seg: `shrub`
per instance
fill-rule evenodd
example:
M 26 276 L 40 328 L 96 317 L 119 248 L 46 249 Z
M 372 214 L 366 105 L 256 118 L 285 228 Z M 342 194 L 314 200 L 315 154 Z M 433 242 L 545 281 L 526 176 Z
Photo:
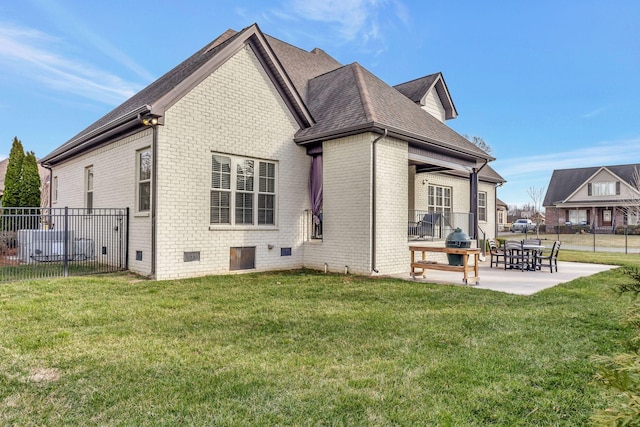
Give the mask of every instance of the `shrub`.
M 609 357 L 599 357 L 594 359 L 599 366 L 598 380 L 616 393 L 615 400 L 609 408 L 597 412 L 592 418 L 592 422 L 596 425 L 619 426 L 640 426 L 640 349 L 638 345 L 640 341 L 640 303 L 635 299 L 624 320 L 639 332 L 632 343 L 628 352 Z M 619 285 L 616 290 L 619 294 L 630 293 L 636 298 L 640 293 L 640 271 L 636 268 L 625 268 L 623 272 L 632 279 L 631 283 Z

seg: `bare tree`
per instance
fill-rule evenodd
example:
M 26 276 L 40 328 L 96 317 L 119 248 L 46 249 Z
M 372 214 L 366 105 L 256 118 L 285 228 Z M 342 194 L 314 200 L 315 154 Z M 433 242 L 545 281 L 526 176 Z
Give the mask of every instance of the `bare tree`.
M 477 136 L 470 137 L 466 134 L 463 134 L 464 138 L 465 138 L 484 151 L 489 154 L 491 154 L 492 150 L 492 149 L 488 143 L 481 137 Z
M 623 203 L 623 206 L 618 208 L 625 214 L 628 219 L 635 218 L 638 222 L 640 219 L 640 170 L 635 166 L 631 182 L 632 189 L 632 193 L 629 198 L 625 199 Z
M 537 188 L 533 187 L 529 187 L 527 192 L 533 203 L 534 213 L 536 216 L 536 233 L 539 233 L 539 228 L 541 220 L 540 212 L 543 199 L 545 191 L 545 187 Z

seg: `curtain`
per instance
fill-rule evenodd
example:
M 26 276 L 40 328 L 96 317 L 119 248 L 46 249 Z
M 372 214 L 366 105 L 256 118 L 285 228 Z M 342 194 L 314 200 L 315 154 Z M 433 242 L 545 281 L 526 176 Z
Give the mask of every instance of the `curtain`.
M 309 184 L 309 188 L 310 200 L 314 223 L 317 224 L 321 223 L 320 212 L 322 208 L 323 188 L 323 168 L 322 153 L 314 154 L 312 158 L 310 179 Z

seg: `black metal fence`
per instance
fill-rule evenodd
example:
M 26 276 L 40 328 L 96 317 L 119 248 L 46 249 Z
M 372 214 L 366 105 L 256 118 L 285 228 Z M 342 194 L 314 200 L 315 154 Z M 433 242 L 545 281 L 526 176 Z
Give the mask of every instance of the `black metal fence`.
M 433 212 L 421 210 L 408 210 L 409 217 L 408 226 L 408 240 L 443 240 L 458 227 L 468 235 L 473 238 L 473 234 L 471 225 L 474 217 L 472 213 L 448 212 Z
M 0 217 L 0 282 L 53 277 L 61 277 L 120 271 L 128 269 L 127 252 L 129 209 L 91 208 L 3 208 Z

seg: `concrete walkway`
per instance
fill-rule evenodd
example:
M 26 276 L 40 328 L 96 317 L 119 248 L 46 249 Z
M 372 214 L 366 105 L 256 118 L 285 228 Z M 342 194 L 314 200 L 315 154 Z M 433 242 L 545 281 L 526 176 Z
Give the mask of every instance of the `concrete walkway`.
M 536 271 L 504 270 L 504 266 L 490 268 L 488 260 L 480 263 L 479 270 L 480 281 L 478 285 L 471 285 L 471 287 L 521 295 L 530 295 L 545 289 L 583 277 L 616 268 L 618 266 L 569 262 L 558 262 L 558 272 L 550 273 L 548 266 Z M 452 284 L 464 286 L 462 282 L 462 273 L 433 270 L 426 270 L 426 279 L 419 275 L 416 276 L 416 282 Z M 395 275 L 395 277 L 413 281 L 409 273 L 402 275 Z

